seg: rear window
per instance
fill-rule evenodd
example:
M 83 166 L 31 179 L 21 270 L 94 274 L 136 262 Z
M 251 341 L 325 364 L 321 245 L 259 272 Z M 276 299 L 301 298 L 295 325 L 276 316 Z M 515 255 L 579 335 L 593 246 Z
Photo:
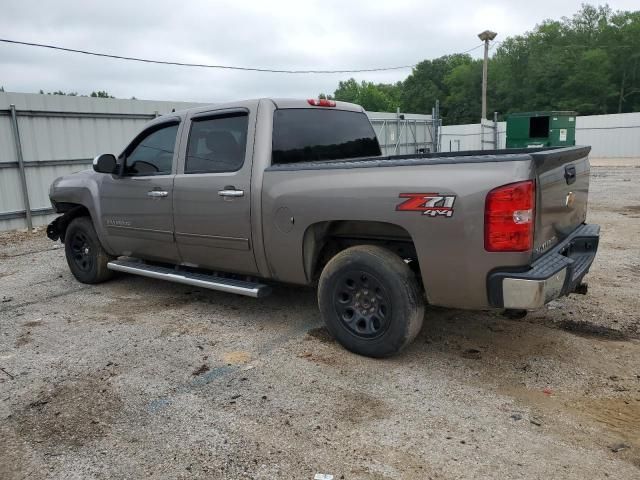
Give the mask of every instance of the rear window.
M 306 162 L 379 156 L 381 152 L 375 133 L 365 113 L 338 110 L 320 109 L 280 109 L 275 111 L 274 118 L 272 160 L 272 164 L 284 164 L 298 162 Z

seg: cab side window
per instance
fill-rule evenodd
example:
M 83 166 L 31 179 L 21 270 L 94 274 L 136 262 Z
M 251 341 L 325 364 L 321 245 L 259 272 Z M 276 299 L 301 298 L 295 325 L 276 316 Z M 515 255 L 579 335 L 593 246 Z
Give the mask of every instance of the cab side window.
M 222 116 L 199 118 L 193 120 L 189 137 L 185 167 L 185 174 L 206 173 L 233 172 L 239 170 L 244 162 L 248 121 L 248 113 L 235 113 Z
M 125 170 L 125 175 L 132 176 L 161 175 L 165 175 L 171 173 L 178 126 L 178 123 L 165 126 L 155 130 L 150 133 L 140 141 L 126 157 Z

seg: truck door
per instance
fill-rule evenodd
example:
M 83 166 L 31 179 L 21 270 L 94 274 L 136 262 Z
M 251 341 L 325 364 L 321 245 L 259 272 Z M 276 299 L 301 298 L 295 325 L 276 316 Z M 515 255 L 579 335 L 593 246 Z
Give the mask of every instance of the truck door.
M 180 121 L 178 117 L 151 126 L 136 137 L 122 155 L 120 161 L 124 163 L 122 175 L 105 175 L 100 188 L 101 220 L 107 232 L 109 245 L 119 254 L 147 259 L 171 262 L 177 262 L 179 257 L 173 234 L 173 219 L 172 196 L 173 192 L 175 147 Z
M 257 273 L 251 237 L 250 210 L 250 187 L 253 146 L 253 129 L 256 114 L 244 109 L 210 111 L 190 117 L 188 133 L 183 133 L 183 138 L 187 138 L 182 162 L 174 184 L 174 213 L 175 237 L 183 264 L 204 268 L 238 273 L 253 274 Z

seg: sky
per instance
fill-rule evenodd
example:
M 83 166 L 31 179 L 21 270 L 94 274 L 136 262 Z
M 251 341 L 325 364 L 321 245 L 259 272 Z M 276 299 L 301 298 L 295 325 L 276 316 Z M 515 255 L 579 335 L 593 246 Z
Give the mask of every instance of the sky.
M 580 8 L 581 0 L 322 0 L 237 0 L 233 1 L 203 0 L 137 0 L 100 2 L 61 0 L 4 0 L 0 17 L 0 37 L 10 39 L 120 55 L 179 62 L 217 64 L 278 69 L 355 69 L 411 65 L 423 60 L 468 50 L 481 44 L 476 34 L 487 29 L 499 32 L 496 41 L 531 30 L 544 19 L 570 16 Z M 105 90 L 117 97 L 177 101 L 218 102 L 260 97 L 316 97 L 320 92 L 333 93 L 339 81 L 351 78 L 379 82 L 396 82 L 410 74 L 411 69 L 374 73 L 348 74 L 284 74 L 230 71 L 137 63 L 0 43 L 0 84 L 6 91 L 29 92 L 64 90 L 87 94 L 95 90 Z M 640 6 L 638 0 L 612 0 L 607 3 L 614 10 L 637 10 Z M 469 53 L 477 57 L 482 56 L 482 47 Z

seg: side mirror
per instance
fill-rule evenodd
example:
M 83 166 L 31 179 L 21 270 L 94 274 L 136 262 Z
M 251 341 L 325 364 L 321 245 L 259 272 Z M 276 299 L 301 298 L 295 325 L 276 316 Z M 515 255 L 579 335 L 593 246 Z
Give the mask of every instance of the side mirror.
M 93 168 L 95 172 L 101 173 L 112 174 L 116 172 L 117 162 L 116 157 L 112 154 L 102 154 L 95 157 L 93 161 Z

